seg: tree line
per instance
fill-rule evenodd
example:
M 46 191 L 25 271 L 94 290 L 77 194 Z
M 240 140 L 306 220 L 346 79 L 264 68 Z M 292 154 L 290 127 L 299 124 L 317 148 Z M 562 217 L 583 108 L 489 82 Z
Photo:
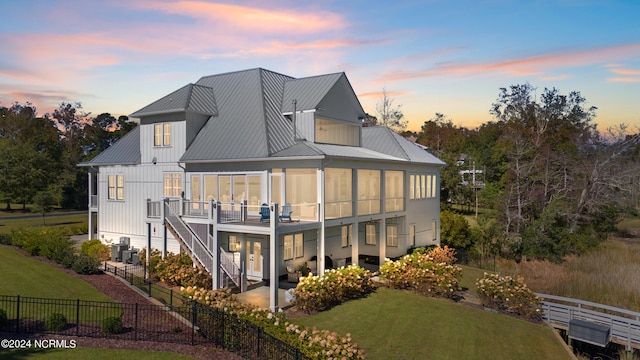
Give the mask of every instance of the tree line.
M 34 204 L 38 211 L 44 213 L 57 206 L 67 209 L 77 209 L 82 210 L 87 208 L 87 168 L 78 168 L 78 163 L 89 160 L 107 148 L 137 125 L 126 116 L 115 117 L 107 112 L 94 117 L 89 113 L 84 112 L 80 103 L 73 104 L 64 102 L 52 112 L 39 117 L 35 107 L 30 103 L 21 104 L 17 102 L 9 106 L 0 106 L 0 195 L 0 199 L 5 205 L 5 210 L 12 210 L 12 204 L 18 204 L 23 210 L 27 210 L 27 204 Z
M 451 119 L 439 113 L 423 124 L 420 132 L 403 134 L 415 136 L 419 142 L 448 164 L 441 172 L 442 187 L 441 198 L 443 210 L 450 210 L 457 204 L 457 209 L 465 205 L 471 215 L 476 205 L 486 210 L 478 219 L 479 227 L 471 229 L 464 219 L 451 212 L 443 212 L 443 240 L 453 246 L 463 248 L 481 259 L 496 255 L 518 259 L 525 257 L 559 261 L 568 254 L 579 254 L 603 241 L 614 229 L 624 214 L 636 214 L 640 206 L 640 134 L 630 135 L 628 126 L 622 124 L 601 133 L 593 122 L 597 108 L 588 106 L 585 98 L 578 92 L 562 94 L 556 89 L 545 89 L 538 98 L 535 88 L 527 83 L 500 89 L 496 100 L 489 110 L 494 119 L 473 130 L 456 126 Z M 461 170 L 467 170 L 469 178 L 462 182 Z M 475 168 L 476 183 L 470 179 Z

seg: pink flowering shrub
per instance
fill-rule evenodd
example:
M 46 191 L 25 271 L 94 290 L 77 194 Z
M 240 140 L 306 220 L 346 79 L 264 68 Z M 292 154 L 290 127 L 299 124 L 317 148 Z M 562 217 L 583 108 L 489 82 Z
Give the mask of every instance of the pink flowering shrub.
M 434 262 L 439 263 L 453 264 L 456 260 L 455 253 L 455 249 L 449 247 L 446 245 L 443 247 L 438 246 L 427 251 L 427 254 L 432 258 Z
M 522 277 L 501 276 L 497 274 L 490 274 L 485 272 L 483 277 L 477 281 L 477 292 L 481 300 L 483 306 L 497 310 L 504 313 L 511 314 L 531 320 L 539 320 L 541 316 L 540 311 L 540 298 L 531 291 L 523 281 Z
M 344 268 L 330 270 L 326 272 L 321 276 L 316 276 L 310 275 L 305 277 L 301 277 L 297 286 L 294 291 L 295 297 L 294 304 L 304 311 L 309 312 L 325 310 L 349 300 L 359 298 L 374 291 L 376 287 L 371 279 L 373 275 L 370 271 L 356 265 L 352 265 Z
M 308 357 L 315 359 L 323 359 L 332 360 L 336 359 L 355 360 L 364 359 L 363 353 L 352 340 L 350 334 L 343 337 L 336 333 L 325 330 L 310 329 L 288 322 L 282 313 L 274 313 L 256 306 L 237 302 L 229 291 L 210 290 L 194 287 L 181 288 L 183 294 L 205 304 L 238 317 L 260 327 L 267 333 L 297 348 Z
M 163 260 L 160 251 L 155 249 L 151 252 L 149 262 L 147 268 L 152 277 L 170 286 L 181 286 L 192 285 L 207 288 L 211 288 L 211 276 L 203 267 L 194 267 L 192 259 L 187 254 L 178 254 L 168 253 Z M 146 259 L 145 249 L 140 252 L 140 257 L 145 263 Z
M 393 288 L 413 290 L 420 294 L 437 297 L 453 297 L 456 291 L 462 290 L 459 283 L 462 277 L 462 269 L 458 266 L 452 265 L 451 257 L 453 253 L 447 248 L 447 250 L 437 250 L 438 261 L 431 255 L 433 251 L 429 252 L 418 251 L 411 254 L 407 255 L 396 261 L 388 261 L 380 267 L 380 277 L 387 281 L 387 285 Z

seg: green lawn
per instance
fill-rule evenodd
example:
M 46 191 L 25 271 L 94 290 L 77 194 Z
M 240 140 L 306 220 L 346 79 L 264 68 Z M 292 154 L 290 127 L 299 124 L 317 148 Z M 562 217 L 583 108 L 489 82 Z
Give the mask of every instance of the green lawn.
M 67 233 L 72 234 L 77 232 L 76 229 L 81 229 L 85 232 L 88 226 L 88 214 L 77 214 L 75 215 L 53 216 L 55 217 L 47 216 L 45 219 L 45 223 L 47 227 L 59 227 L 67 229 Z M 12 230 L 16 230 L 25 227 L 42 226 L 42 216 L 37 216 L 25 219 L 13 219 L 9 216 L 4 217 L 0 216 L 0 234 L 9 234 Z
M 292 321 L 296 323 L 334 331 L 343 334 L 350 333 L 354 341 L 364 350 L 367 359 L 488 359 L 496 360 L 505 359 L 570 359 L 569 355 L 551 328 L 440 299 L 429 298 L 401 291 L 382 288 L 367 298 L 349 302 L 322 313 Z
M 0 246 L 0 274 L 2 274 L 2 281 L 0 281 L 0 295 L 17 295 L 35 297 L 70 299 L 78 299 L 98 301 L 112 301 L 111 299 L 82 280 L 67 275 L 59 269 L 28 256 L 24 256 L 9 246 Z

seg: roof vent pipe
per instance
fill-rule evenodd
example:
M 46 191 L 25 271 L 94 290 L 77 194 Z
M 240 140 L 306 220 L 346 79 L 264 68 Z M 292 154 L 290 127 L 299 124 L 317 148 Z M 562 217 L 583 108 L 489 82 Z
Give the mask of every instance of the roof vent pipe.
M 297 132 L 296 127 L 296 114 L 297 108 L 296 110 L 297 104 L 297 99 L 293 99 L 292 101 L 293 107 L 293 115 L 292 119 L 293 129 L 293 139 L 295 143 L 297 141 L 297 137 L 296 132 Z

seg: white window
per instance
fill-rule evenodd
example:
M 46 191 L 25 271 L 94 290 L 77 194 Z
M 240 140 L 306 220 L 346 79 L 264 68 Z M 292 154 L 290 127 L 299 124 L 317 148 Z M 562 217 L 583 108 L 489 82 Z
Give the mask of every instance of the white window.
M 303 257 L 304 253 L 303 252 L 303 233 L 299 233 L 294 235 L 294 254 L 295 258 L 298 258 Z
M 366 224 L 365 231 L 365 244 L 370 245 L 376 245 L 376 228 L 375 224 Z
M 299 258 L 304 256 L 303 249 L 303 233 L 298 233 L 296 234 L 290 234 L 284 236 L 284 260 L 290 260 L 294 258 Z
M 108 199 L 113 200 L 124 200 L 124 175 L 108 175 Z
M 386 228 L 386 236 L 387 246 L 393 247 L 397 247 L 398 245 L 398 229 L 397 225 L 387 225 Z
M 315 142 L 320 143 L 324 143 L 355 146 L 360 146 L 360 128 L 359 124 L 354 124 L 318 118 L 315 122 Z
M 344 247 L 348 247 L 350 242 L 350 235 L 351 225 L 346 225 L 341 227 L 341 245 L 344 249 Z
M 293 235 L 285 235 L 284 238 L 284 260 L 289 260 L 293 259 Z
M 409 245 L 411 246 L 415 246 L 416 242 L 416 226 L 414 225 L 410 225 L 409 232 Z
M 416 199 L 435 198 L 437 195 L 437 175 L 410 175 L 410 199 Z
M 241 248 L 240 243 L 236 235 L 229 235 L 229 251 L 232 252 L 239 252 Z
M 433 198 L 435 198 L 437 195 L 437 178 L 434 174 L 432 177 L 432 184 L 431 191 L 432 189 L 431 196 Z
M 297 218 L 309 220 L 318 220 L 317 210 L 318 212 L 317 179 L 317 168 L 286 168 L 285 175 L 286 192 L 285 196 L 286 202 L 291 204 L 293 212 Z
M 158 123 L 154 124 L 154 146 L 171 146 L 171 123 L 166 123 Z
M 178 173 L 164 173 L 164 197 L 180 197 L 182 192 L 182 174 Z
M 410 199 L 415 199 L 415 175 L 410 175 Z
M 352 216 L 352 169 L 336 168 L 327 168 L 325 171 L 325 218 L 330 219 L 346 217 Z
M 358 215 L 363 215 L 376 214 L 380 213 L 381 194 L 380 187 L 380 170 L 375 170 L 359 169 L 358 172 Z
M 404 171 L 391 171 L 387 170 L 385 173 L 385 212 L 396 212 L 404 210 Z

